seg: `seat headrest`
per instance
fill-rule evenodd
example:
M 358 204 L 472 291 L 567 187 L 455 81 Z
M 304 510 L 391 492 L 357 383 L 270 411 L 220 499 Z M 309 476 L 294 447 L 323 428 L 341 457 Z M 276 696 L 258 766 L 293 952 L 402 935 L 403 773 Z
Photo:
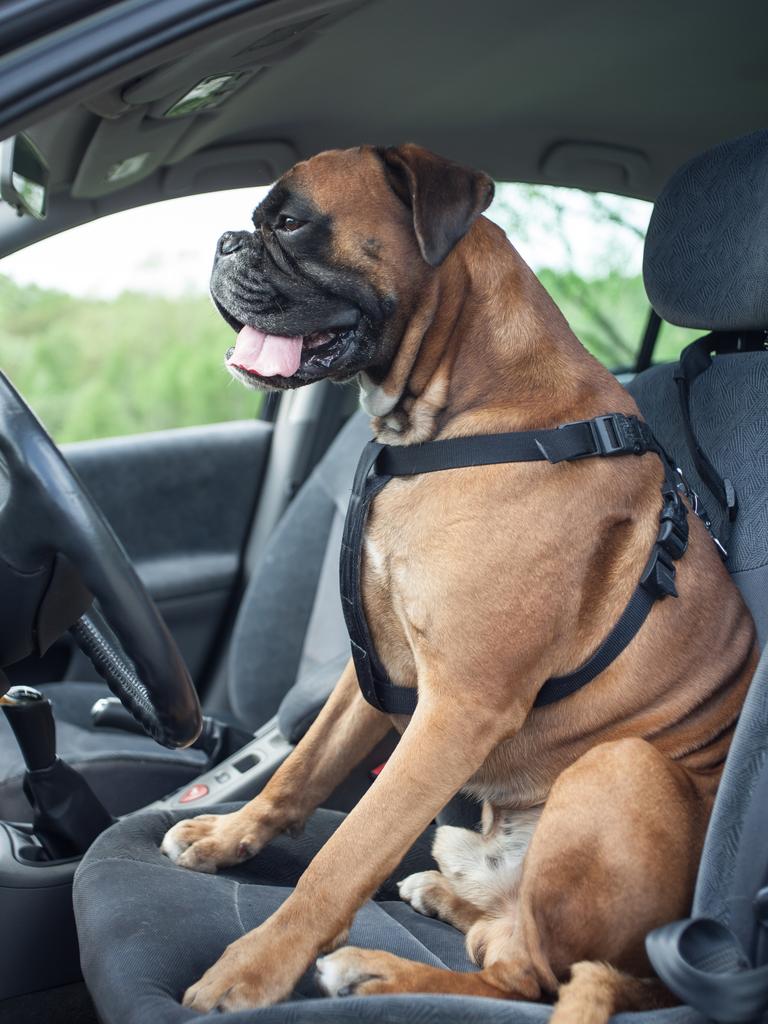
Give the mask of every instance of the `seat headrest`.
M 677 325 L 705 330 L 760 330 L 768 328 L 768 130 L 763 130 L 716 146 L 691 160 L 675 173 L 658 197 L 647 232 L 643 269 L 644 282 L 651 305 L 664 320 Z

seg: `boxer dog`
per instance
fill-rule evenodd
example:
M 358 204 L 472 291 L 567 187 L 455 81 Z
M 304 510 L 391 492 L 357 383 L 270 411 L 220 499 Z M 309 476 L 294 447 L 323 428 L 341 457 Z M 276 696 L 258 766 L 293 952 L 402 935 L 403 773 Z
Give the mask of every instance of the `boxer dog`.
M 449 993 L 556 1002 L 555 1021 L 604 1022 L 613 1012 L 659 1005 L 670 998 L 651 977 L 643 941 L 649 930 L 688 912 L 704 834 L 726 754 L 757 656 L 753 622 L 701 521 L 691 514 L 689 549 L 678 564 L 678 599 L 659 600 L 631 644 L 601 675 L 563 701 L 533 708 L 541 683 L 583 665 L 617 620 L 639 580 L 659 527 L 662 461 L 650 452 L 640 457 L 480 466 L 394 479 L 375 497 L 366 528 L 362 576 L 364 608 L 376 649 L 390 679 L 418 689 L 418 707 L 411 720 L 394 719 L 402 738 L 378 779 L 313 860 L 285 902 L 264 924 L 235 942 L 184 996 L 185 1005 L 204 1011 L 264 1006 L 286 997 L 316 958 L 320 985 L 328 994 Z M 230 371 L 247 386 L 291 389 L 324 377 L 341 382 L 357 376 L 376 438 L 390 445 L 410 445 L 431 439 L 545 428 L 612 412 L 639 414 L 631 395 L 579 343 L 553 302 L 499 228 L 482 216 L 494 193 L 491 179 L 411 145 L 324 152 L 284 174 L 253 214 L 254 231 L 228 232 L 220 240 L 211 282 L 215 303 L 238 337 L 226 360 Z M 162 848 L 179 866 L 208 872 L 249 859 L 277 834 L 298 827 L 388 731 L 392 721 L 363 700 L 350 662 L 314 725 L 262 792 L 236 813 L 181 820 L 166 835 Z M 418 873 L 400 883 L 403 900 L 464 930 L 479 972 L 458 973 L 343 944 L 353 917 L 459 789 L 485 802 L 482 832 L 439 828 L 433 851 L 440 870 Z

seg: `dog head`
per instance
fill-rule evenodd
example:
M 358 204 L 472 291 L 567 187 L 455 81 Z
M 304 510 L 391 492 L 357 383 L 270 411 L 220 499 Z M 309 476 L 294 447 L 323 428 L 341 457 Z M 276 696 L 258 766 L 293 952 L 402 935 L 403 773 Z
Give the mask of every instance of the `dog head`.
M 324 377 L 344 382 L 362 371 L 383 377 L 396 351 L 404 328 L 417 306 L 427 277 L 435 272 L 493 198 L 493 182 L 484 174 L 460 166 L 411 144 L 395 148 L 328 151 L 293 167 L 274 186 L 253 214 L 254 231 L 225 232 L 218 242 L 211 282 L 211 294 L 221 314 L 237 333 L 236 343 L 227 355 L 227 368 L 248 386 L 284 389 L 295 388 Z

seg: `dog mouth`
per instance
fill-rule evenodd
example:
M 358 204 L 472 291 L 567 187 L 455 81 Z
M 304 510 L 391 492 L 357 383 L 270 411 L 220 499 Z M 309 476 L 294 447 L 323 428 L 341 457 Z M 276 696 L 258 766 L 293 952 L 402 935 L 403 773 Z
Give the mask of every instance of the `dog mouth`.
M 346 351 L 354 340 L 357 327 L 328 328 L 303 335 L 288 336 L 272 333 L 253 325 L 245 325 L 239 328 L 235 344 L 226 354 L 226 367 L 247 379 L 257 382 L 277 378 L 288 380 L 296 376 L 313 377 L 329 372 L 334 364 Z

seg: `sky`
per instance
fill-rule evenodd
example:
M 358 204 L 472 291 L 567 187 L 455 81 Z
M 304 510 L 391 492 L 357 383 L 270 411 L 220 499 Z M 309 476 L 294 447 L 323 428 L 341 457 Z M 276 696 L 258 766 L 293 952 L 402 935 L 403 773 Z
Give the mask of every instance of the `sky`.
M 127 290 L 175 296 L 206 292 L 216 240 L 225 229 L 249 229 L 251 211 L 268 189 L 252 188 L 177 199 L 117 214 L 40 242 L 0 261 L 0 272 L 21 284 L 34 284 L 80 296 L 109 298 Z M 572 267 L 586 277 L 599 276 L 612 266 L 629 274 L 640 273 L 641 243 L 631 232 L 596 223 L 587 197 L 573 190 L 557 189 L 564 211 L 561 233 L 545 203 L 533 201 L 522 186 L 501 185 L 488 215 L 511 233 L 513 243 L 534 269 Z M 650 211 L 650 204 L 607 196 L 604 201 L 638 228 L 645 229 Z M 568 238 L 568 247 L 561 242 L 561 234 Z

